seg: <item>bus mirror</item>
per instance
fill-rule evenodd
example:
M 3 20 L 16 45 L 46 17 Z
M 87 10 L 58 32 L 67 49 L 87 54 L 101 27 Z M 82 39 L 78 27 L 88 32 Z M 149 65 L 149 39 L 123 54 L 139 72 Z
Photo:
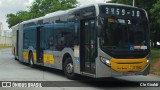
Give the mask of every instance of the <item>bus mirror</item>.
M 100 36 L 101 36 L 101 26 L 98 25 L 97 28 L 97 35 Z

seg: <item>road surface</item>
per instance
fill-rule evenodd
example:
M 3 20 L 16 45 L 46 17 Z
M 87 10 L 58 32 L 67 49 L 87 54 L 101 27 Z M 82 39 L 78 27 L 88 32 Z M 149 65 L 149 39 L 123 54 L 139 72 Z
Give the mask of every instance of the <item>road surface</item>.
M 123 90 L 160 90 L 160 87 L 134 87 L 134 85 L 137 81 L 139 83 L 138 81 L 160 81 L 160 77 L 158 76 L 153 75 L 143 76 L 125 76 L 114 78 L 107 78 L 95 80 L 91 78 L 80 76 L 79 76 L 78 80 L 75 81 L 67 79 L 64 75 L 62 71 L 38 66 L 35 68 L 31 68 L 26 64 L 21 63 L 15 60 L 14 61 L 14 57 L 11 53 L 11 49 L 0 49 L 0 81 L 62 81 L 55 84 L 55 87 L 51 87 L 35 88 L 11 88 L 1 87 L 0 90 L 2 89 L 5 90 L 41 90 L 77 90 L 118 90 L 116 89 Z M 100 84 L 106 85 L 111 81 L 121 82 L 123 83 L 124 81 L 126 85 L 123 85 L 123 87 L 119 86 L 119 87 L 99 87 Z M 66 85 L 73 84 L 69 86 L 71 86 L 75 83 L 78 84 L 78 87 L 70 87 L 63 85 L 66 83 Z M 96 82 L 97 83 L 84 82 L 79 80 L 92 80 L 92 82 Z M 130 83 L 133 84 L 133 87 L 128 87 L 126 86 Z M 99 80 L 104 81 L 100 83 L 99 84 Z M 114 82 L 112 82 L 113 86 L 114 86 Z M 63 87 L 59 87 L 62 85 Z M 67 80 L 69 82 L 66 82 Z M 56 86 L 57 85 L 57 88 Z M 125 86 L 127 87 L 124 87 Z

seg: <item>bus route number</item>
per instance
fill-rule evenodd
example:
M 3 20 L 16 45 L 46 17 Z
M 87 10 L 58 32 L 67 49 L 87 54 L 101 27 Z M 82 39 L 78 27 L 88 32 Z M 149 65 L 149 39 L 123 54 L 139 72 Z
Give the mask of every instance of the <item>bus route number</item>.
M 134 10 L 128 10 L 128 11 L 125 9 L 115 8 L 111 8 L 107 7 L 105 8 L 106 12 L 104 12 L 108 15 L 109 14 L 116 15 L 120 15 L 125 16 L 126 15 L 127 16 L 140 17 L 140 11 Z

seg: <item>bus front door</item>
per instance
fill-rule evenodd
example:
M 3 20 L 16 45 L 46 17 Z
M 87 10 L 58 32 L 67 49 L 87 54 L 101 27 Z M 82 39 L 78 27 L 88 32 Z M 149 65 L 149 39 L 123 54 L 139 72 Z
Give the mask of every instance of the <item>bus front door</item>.
M 81 20 L 80 23 L 80 39 L 81 37 L 80 42 L 80 61 L 81 71 L 87 73 L 95 74 L 95 66 L 96 50 L 96 46 L 97 48 L 96 44 L 95 25 L 95 19 L 83 19 L 85 20 Z

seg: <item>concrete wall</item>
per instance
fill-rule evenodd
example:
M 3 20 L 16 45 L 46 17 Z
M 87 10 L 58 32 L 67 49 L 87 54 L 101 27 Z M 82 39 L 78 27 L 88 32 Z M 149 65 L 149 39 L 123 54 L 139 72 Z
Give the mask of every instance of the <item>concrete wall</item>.
M 11 46 L 12 42 L 11 39 L 12 41 L 11 37 L 1 36 L 0 37 L 0 45 L 2 46 L 3 45 L 7 46 Z
M 0 22 L 0 46 L 11 46 L 12 42 L 11 39 L 12 41 L 11 36 L 11 32 L 12 34 L 11 30 L 3 30 L 3 24 L 4 23 Z

